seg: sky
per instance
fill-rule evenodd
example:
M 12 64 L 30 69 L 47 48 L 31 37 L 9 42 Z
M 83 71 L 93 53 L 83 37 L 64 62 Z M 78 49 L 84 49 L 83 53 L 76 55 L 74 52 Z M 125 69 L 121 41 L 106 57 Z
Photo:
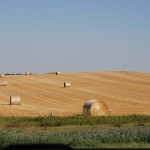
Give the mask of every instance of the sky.
M 45 73 L 58 71 L 63 72 L 75 72 L 110 71 L 119 71 L 121 70 L 143 72 L 150 72 L 150 0 L 12 0 L 0 0 L 0 73 L 22 73 L 26 72 L 39 73 Z

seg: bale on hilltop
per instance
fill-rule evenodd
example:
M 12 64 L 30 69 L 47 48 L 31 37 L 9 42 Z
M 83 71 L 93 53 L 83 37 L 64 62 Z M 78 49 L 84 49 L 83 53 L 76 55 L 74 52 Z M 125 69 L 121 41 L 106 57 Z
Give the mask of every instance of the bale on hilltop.
M 30 73 L 28 72 L 24 73 L 27 75 L 30 75 Z
M 60 72 L 56 72 L 56 75 L 60 75 L 61 73 Z
M 20 96 L 10 96 L 10 105 L 21 105 L 21 100 Z
M 84 115 L 97 116 L 109 115 L 109 112 L 108 107 L 105 102 L 96 100 L 90 100 L 86 102 L 83 106 L 83 113 Z
M 5 75 L 4 74 L 0 74 L 0 76 L 2 79 Z

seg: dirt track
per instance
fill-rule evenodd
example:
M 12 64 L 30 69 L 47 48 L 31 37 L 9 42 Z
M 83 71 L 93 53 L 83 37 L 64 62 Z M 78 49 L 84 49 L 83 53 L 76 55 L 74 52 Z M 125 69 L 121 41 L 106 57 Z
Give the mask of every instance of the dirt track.
M 9 86 L 0 86 L 0 115 L 16 115 L 23 116 L 48 115 L 52 113 L 54 115 L 70 115 L 75 114 L 82 113 L 82 109 L 83 105 L 87 100 L 94 99 L 105 101 L 108 106 L 109 110 L 111 111 L 111 115 L 117 115 L 140 114 L 150 114 L 150 74 L 148 73 L 131 72 L 123 71 L 110 71 L 105 72 L 96 72 L 64 74 L 59 75 L 51 74 L 45 74 L 23 75 L 7 75 L 3 78 L 0 78 L 0 81 L 7 81 Z M 15 105 L 9 106 L 9 100 L 11 95 L 20 95 L 22 103 L 20 106 Z M 64 88 L 63 86 L 65 81 L 71 83 L 71 88 Z

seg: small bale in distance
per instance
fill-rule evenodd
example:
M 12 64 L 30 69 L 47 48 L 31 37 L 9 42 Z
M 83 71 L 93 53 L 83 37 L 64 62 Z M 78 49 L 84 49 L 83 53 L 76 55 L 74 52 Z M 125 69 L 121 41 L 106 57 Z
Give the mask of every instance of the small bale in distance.
M 0 76 L 2 79 L 5 75 L 4 74 L 0 74 Z
M 28 72 L 24 73 L 27 75 L 30 75 L 30 73 Z
M 8 84 L 8 82 L 6 81 L 2 81 L 0 84 L 2 86 L 7 86 Z
M 10 96 L 10 105 L 21 105 L 21 100 L 20 96 Z
M 61 73 L 60 72 L 56 72 L 56 75 L 60 75 Z
M 64 82 L 64 87 L 70 87 L 72 85 L 68 82 Z
M 97 116 L 102 116 L 109 115 L 109 111 L 107 106 L 105 102 L 101 101 L 94 100 L 90 100 L 86 102 L 83 106 L 83 113 L 84 115 Z

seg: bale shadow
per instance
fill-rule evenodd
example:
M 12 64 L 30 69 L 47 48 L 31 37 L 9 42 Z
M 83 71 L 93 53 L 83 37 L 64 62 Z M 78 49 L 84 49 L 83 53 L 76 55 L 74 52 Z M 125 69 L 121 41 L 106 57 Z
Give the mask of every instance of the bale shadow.
M 3 105 L 11 105 L 9 104 L 0 104 Z

